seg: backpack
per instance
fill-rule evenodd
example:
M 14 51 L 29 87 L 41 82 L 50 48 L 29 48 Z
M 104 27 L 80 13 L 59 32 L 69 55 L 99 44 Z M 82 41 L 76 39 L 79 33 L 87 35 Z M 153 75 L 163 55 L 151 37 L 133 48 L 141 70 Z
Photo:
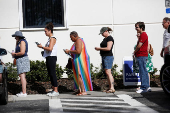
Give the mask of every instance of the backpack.
M 150 43 L 150 48 L 149 53 L 152 57 L 154 54 L 154 52 L 152 47 Z

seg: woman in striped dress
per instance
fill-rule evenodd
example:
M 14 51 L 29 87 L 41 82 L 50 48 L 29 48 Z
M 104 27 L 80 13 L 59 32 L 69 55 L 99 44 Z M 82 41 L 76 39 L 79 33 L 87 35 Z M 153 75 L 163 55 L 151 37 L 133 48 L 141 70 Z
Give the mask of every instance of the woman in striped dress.
M 65 52 L 69 54 L 71 54 L 72 58 L 73 58 L 72 61 L 72 67 L 74 75 L 74 83 L 75 89 L 78 89 L 78 91 L 74 93 L 78 95 L 78 96 L 83 95 L 87 95 L 87 92 L 85 91 L 91 91 L 93 90 L 91 78 L 90 67 L 89 55 L 88 55 L 85 44 L 82 38 L 79 37 L 77 32 L 74 31 L 70 33 L 70 37 L 71 39 L 74 43 L 71 48 L 70 50 L 66 49 Z

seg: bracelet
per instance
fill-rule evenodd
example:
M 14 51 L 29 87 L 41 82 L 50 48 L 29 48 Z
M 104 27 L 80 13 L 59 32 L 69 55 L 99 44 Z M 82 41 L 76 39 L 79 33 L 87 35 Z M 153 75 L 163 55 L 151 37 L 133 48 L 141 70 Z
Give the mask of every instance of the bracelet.
M 70 54 L 71 54 L 70 50 L 69 53 Z
M 43 47 L 42 48 L 43 50 Z

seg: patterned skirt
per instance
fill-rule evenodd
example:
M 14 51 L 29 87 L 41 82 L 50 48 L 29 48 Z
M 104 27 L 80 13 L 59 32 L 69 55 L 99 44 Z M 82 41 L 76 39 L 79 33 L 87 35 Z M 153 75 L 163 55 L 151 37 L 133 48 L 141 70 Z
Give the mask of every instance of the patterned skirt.
M 17 69 L 17 73 L 20 74 L 24 73 L 25 72 L 29 72 L 30 70 L 30 62 L 28 56 L 24 56 L 26 57 L 18 58 L 16 61 Z

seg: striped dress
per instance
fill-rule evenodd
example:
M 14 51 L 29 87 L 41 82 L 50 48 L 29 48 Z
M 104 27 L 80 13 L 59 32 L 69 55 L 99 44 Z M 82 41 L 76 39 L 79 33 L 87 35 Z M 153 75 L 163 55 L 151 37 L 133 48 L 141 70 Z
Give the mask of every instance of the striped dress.
M 91 78 L 90 67 L 90 63 L 89 56 L 86 49 L 85 44 L 82 38 L 77 39 L 82 41 L 82 52 L 79 54 L 71 54 L 73 59 L 72 60 L 72 64 L 74 76 L 74 85 L 75 89 L 79 89 L 79 86 L 78 79 L 80 73 L 84 86 L 84 90 L 87 91 L 91 91 L 93 90 Z M 71 48 L 70 50 L 74 50 L 76 49 L 75 47 L 75 43 L 74 43 Z

